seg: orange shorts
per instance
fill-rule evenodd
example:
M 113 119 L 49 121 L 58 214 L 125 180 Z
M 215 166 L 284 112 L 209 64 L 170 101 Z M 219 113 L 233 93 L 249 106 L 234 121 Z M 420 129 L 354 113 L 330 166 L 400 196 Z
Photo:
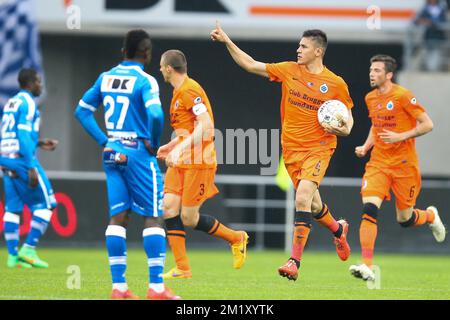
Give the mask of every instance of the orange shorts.
M 403 166 L 388 168 L 390 167 L 380 167 L 368 162 L 366 168 L 362 183 L 361 193 L 362 197 L 366 197 L 375 196 L 388 201 L 391 199 L 390 192 L 391 188 L 396 198 L 396 207 L 401 210 L 402 210 L 412 207 L 416 204 L 416 200 L 420 192 L 421 186 L 421 177 L 419 167 L 415 166 Z
M 190 207 L 201 205 L 206 200 L 218 194 L 219 192 L 214 182 L 216 168 L 201 169 L 181 168 L 177 168 L 169 167 L 166 173 L 164 183 L 164 193 L 170 193 L 179 195 L 182 199 L 182 205 Z
M 335 149 L 326 149 L 324 150 L 300 151 L 295 151 L 283 150 L 283 157 L 286 168 L 296 190 L 301 179 L 312 181 L 316 183 L 319 186 L 325 174 Z

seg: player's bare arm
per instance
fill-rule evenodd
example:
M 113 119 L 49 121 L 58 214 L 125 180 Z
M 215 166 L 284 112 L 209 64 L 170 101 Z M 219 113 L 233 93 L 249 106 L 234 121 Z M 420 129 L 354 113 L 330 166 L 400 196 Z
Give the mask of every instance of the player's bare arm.
M 354 122 L 351 111 L 349 108 L 349 116 L 347 121 L 346 121 L 341 117 L 339 126 L 334 126 L 326 124 L 323 124 L 324 130 L 329 133 L 334 134 L 338 136 L 348 136 L 350 133 L 353 126 Z M 335 116 L 338 118 L 339 116 L 340 115 Z
M 56 148 L 59 142 L 58 140 L 54 139 L 40 139 L 38 142 L 38 147 L 39 147 L 44 150 L 49 151 L 54 151 Z
M 167 156 L 175 147 L 178 144 L 179 138 L 180 137 L 176 137 L 173 139 L 168 143 L 162 146 L 158 149 L 157 156 L 158 159 L 165 160 Z
M 410 130 L 403 132 L 399 132 L 399 133 L 391 131 L 385 129 L 380 133 L 378 135 L 383 142 L 388 143 L 396 143 L 404 141 L 408 139 L 418 137 L 426 134 L 433 129 L 433 123 L 431 119 L 425 111 L 416 118 L 418 124 L 416 127 Z
M 216 21 L 216 27 L 210 34 L 212 40 L 215 41 L 221 42 L 225 44 L 230 54 L 236 63 L 245 70 L 252 73 L 269 78 L 269 76 L 266 70 L 266 64 L 255 60 L 250 56 L 239 48 L 236 44 L 233 43 L 229 37 L 223 30 L 220 25 L 219 21 Z
M 365 156 L 369 150 L 373 147 L 375 139 L 374 140 L 373 131 L 373 127 L 371 127 L 367 138 L 365 142 L 362 146 L 357 146 L 355 149 L 355 153 L 357 157 L 361 158 Z
M 196 116 L 196 124 L 194 130 L 190 136 L 189 136 L 180 143 L 167 155 L 166 160 L 166 164 L 168 167 L 172 167 L 176 165 L 179 160 L 180 156 L 187 150 L 188 150 L 193 146 L 194 148 L 205 141 L 207 141 L 213 137 L 214 126 L 211 118 L 208 112 L 204 112 Z

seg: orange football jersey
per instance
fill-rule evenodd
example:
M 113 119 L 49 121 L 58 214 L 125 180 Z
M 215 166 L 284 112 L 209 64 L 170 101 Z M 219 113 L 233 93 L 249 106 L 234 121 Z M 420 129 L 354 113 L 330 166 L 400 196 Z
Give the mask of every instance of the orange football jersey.
M 210 102 L 203 88 L 193 79 L 186 77 L 181 87 L 174 90 L 170 108 L 170 123 L 180 140 L 180 142 L 188 136 L 193 133 L 195 127 L 196 117 L 192 109 L 203 104 L 206 108 L 208 113 L 214 124 L 214 120 Z M 180 163 L 175 167 L 184 168 L 213 168 L 217 166 L 215 149 L 213 137 L 207 140 L 202 141 L 201 146 L 192 146 L 190 150 L 182 155 Z
M 415 147 L 415 139 L 413 138 L 401 142 L 390 144 L 383 142 L 377 135 L 385 130 L 396 132 L 403 132 L 408 131 L 416 127 L 417 123 L 417 117 L 425 111 L 423 107 L 417 100 L 411 92 L 397 84 L 394 84 L 391 90 L 384 94 L 379 94 L 377 89 L 373 90 L 366 95 L 365 100 L 372 123 L 372 133 L 375 139 L 375 143 L 371 155 L 371 163 L 380 163 L 389 166 L 395 166 L 408 163 L 414 165 L 418 165 L 418 159 Z
M 319 124 L 317 115 L 319 107 L 326 101 L 335 99 L 342 101 L 350 110 L 353 106 L 353 102 L 349 94 L 348 88 L 344 80 L 325 67 L 323 71 L 319 74 L 315 74 L 309 73 L 304 65 L 300 65 L 295 62 L 283 62 L 272 64 L 266 64 L 266 69 L 269 75 L 271 81 L 282 82 L 282 95 L 280 108 L 282 125 L 282 145 L 284 149 L 302 151 L 314 149 L 325 149 L 336 148 L 337 142 L 336 135 L 330 134 L 324 131 L 323 127 Z

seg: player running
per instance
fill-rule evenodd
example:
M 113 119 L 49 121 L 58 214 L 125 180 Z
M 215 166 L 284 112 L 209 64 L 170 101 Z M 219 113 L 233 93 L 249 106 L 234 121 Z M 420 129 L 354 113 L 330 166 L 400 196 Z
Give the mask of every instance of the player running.
M 39 140 L 40 112 L 33 98 L 40 96 L 42 89 L 41 78 L 34 69 L 23 69 L 19 71 L 18 79 L 21 91 L 7 102 L 3 110 L 0 149 L 1 147 L 0 162 L 4 174 L 3 178 L 5 197 L 4 232 L 8 253 L 7 267 L 11 268 L 18 267 L 28 268 L 32 267 L 43 268 L 48 268 L 49 264 L 37 255 L 36 246 L 48 227 L 52 214 L 52 209 L 56 207 L 56 202 L 51 184 L 46 175 L 35 154 L 37 146 L 52 152 L 56 147 L 58 141 L 47 139 Z M 22 248 L 18 252 L 20 215 L 25 203 L 33 214 L 30 231 Z
M 296 196 L 295 203 L 296 209 L 292 251 L 291 256 L 285 264 L 278 269 L 279 274 L 291 280 L 297 279 L 303 251 L 309 235 L 313 216 L 316 221 L 330 230 L 333 234 L 337 252 L 341 260 L 347 260 L 350 254 L 350 248 L 347 242 L 348 223 L 344 220 L 335 221 L 327 205 L 322 202 L 318 189 L 328 166 L 337 144 L 336 135 L 345 136 L 349 134 L 353 125 L 351 110 L 353 103 L 348 91 L 348 87 L 342 78 L 336 75 L 323 65 L 323 59 L 327 45 L 327 38 L 325 33 L 319 30 L 308 30 L 304 32 L 297 50 L 297 62 L 285 62 L 270 64 L 263 63 L 255 60 L 236 46 L 230 39 L 217 22 L 216 27 L 211 33 L 212 40 L 225 43 L 230 54 L 237 64 L 247 71 L 282 83 L 282 96 L 280 109 L 282 125 L 282 141 L 283 156 L 287 170 L 296 189 Z M 349 109 L 349 120 L 339 128 L 328 126 L 324 129 L 317 121 L 317 112 L 321 104 L 330 99 L 336 99 L 342 101 Z
M 246 231 L 235 231 L 226 227 L 213 217 L 199 213 L 200 207 L 205 201 L 218 193 L 214 180 L 217 166 L 214 142 L 214 120 L 210 102 L 203 88 L 194 80 L 187 75 L 187 62 L 184 54 L 178 50 L 168 50 L 161 56 L 160 69 L 166 82 L 170 83 L 174 88 L 170 109 L 170 123 L 176 134 L 175 138 L 158 150 L 158 158 L 165 160 L 168 167 L 165 178 L 164 191 L 164 216 L 166 220 L 167 236 L 177 265 L 162 276 L 167 279 L 186 278 L 192 278 L 191 270 L 186 252 L 184 225 L 228 241 L 231 246 L 233 258 L 233 267 L 237 269 L 241 268 L 245 262 L 248 237 Z
M 148 299 L 174 300 L 180 298 L 172 293 L 163 283 L 162 273 L 164 268 L 166 247 L 162 216 L 162 182 L 160 170 L 156 159 L 156 155 L 163 126 L 163 113 L 159 96 L 159 89 L 156 79 L 144 72 L 144 66 L 150 63 L 152 46 L 149 34 L 143 30 L 131 30 L 126 35 L 122 51 L 124 59 L 119 65 L 100 75 L 94 85 L 83 95 L 74 114 L 87 132 L 103 147 L 103 163 L 107 181 L 110 221 L 105 234 L 113 285 L 112 299 L 138 299 L 129 289 L 125 277 L 127 263 L 126 240 L 126 229 L 131 210 L 144 218 L 143 245 L 148 258 L 149 276 L 149 288 L 147 294 Z M 94 118 L 93 114 L 100 104 L 104 104 L 107 135 L 100 129 Z
M 363 206 L 363 211 L 360 229 L 360 239 L 363 263 L 359 265 L 352 265 L 349 270 L 353 276 L 367 280 L 375 280 L 375 275 L 371 269 L 377 231 L 377 218 L 379 209 L 384 200 L 390 201 L 391 188 L 396 198 L 396 213 L 398 223 L 404 228 L 428 224 L 437 242 L 444 241 L 446 232 L 443 224 L 435 207 L 430 206 L 425 210 L 414 208 L 421 186 L 421 178 L 415 144 L 415 138 L 430 132 L 433 128 L 433 123 L 423 107 L 410 91 L 392 82 L 397 65 L 395 59 L 386 55 L 376 55 L 370 59 L 370 86 L 375 89 L 366 95 L 365 100 L 372 123 L 367 139 L 363 145 L 355 148 L 355 154 L 362 159 L 373 147 L 369 161 L 366 165 L 361 191 Z

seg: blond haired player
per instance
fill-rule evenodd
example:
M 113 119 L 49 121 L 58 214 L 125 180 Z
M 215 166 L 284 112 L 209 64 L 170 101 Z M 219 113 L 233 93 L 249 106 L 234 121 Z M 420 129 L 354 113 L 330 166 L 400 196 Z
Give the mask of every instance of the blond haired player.
M 350 133 L 353 123 L 351 112 L 353 105 L 347 86 L 343 79 L 336 75 L 323 65 L 323 59 L 327 45 L 327 36 L 322 30 L 308 30 L 303 33 L 297 51 L 297 61 L 266 64 L 255 60 L 236 46 L 230 39 L 217 22 L 216 27 L 211 33 L 212 40 L 224 43 L 235 62 L 247 71 L 282 83 L 282 95 L 280 108 L 282 124 L 282 142 L 283 156 L 287 170 L 296 189 L 295 207 L 296 205 L 295 224 L 291 256 L 284 265 L 278 269 L 279 274 L 291 280 L 297 280 L 302 254 L 310 232 L 312 216 L 322 225 L 328 228 L 334 235 L 337 253 L 342 260 L 347 260 L 350 254 L 350 248 L 346 239 L 349 224 L 344 220 L 335 221 L 326 204 L 322 203 L 318 189 L 328 166 L 337 144 L 336 135 L 346 136 Z M 317 112 L 321 104 L 330 99 L 336 99 L 342 101 L 349 109 L 349 120 L 339 128 L 328 126 L 324 129 L 317 121 Z
M 366 141 L 362 146 L 356 147 L 355 152 L 358 157 L 363 157 L 372 149 L 370 160 L 366 166 L 361 192 L 363 205 L 363 211 L 360 229 L 360 239 L 363 263 L 359 265 L 352 265 L 349 270 L 353 276 L 367 280 L 375 280 L 375 273 L 371 270 L 377 230 L 377 217 L 379 208 L 384 200 L 390 201 L 390 189 L 394 193 L 396 200 L 396 211 L 398 223 L 403 227 L 414 227 L 428 224 L 436 240 L 441 243 L 445 238 L 445 228 L 435 207 L 431 206 L 424 210 L 414 208 L 421 186 L 421 177 L 415 145 L 415 138 L 430 132 L 433 128 L 433 123 L 423 107 L 410 91 L 392 82 L 397 64 L 394 58 L 387 55 L 377 55 L 372 57 L 369 76 L 371 86 L 373 90 L 366 95 L 365 99 L 372 125 Z
M 187 62 L 184 54 L 178 50 L 168 50 L 161 56 L 160 69 L 166 82 L 170 83 L 174 89 L 170 109 L 170 123 L 177 136 L 167 144 L 160 147 L 157 155 L 158 159 L 165 159 L 168 169 L 166 173 L 164 184 L 164 218 L 166 219 L 167 237 L 176 261 L 176 266 L 162 276 L 166 279 L 191 278 L 192 274 L 186 251 L 184 225 L 226 240 L 231 246 L 233 257 L 233 267 L 237 269 L 241 268 L 245 262 L 248 237 L 246 231 L 235 231 L 225 226 L 212 216 L 198 213 L 203 202 L 219 193 L 214 181 L 217 165 L 214 144 L 214 120 L 211 105 L 206 93 L 200 85 L 187 75 Z

